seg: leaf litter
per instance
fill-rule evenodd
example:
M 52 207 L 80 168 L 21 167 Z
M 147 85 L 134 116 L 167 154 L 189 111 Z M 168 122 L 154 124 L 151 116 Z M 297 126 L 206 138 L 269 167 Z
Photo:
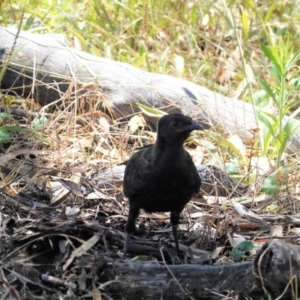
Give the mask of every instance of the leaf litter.
M 107 271 L 110 264 L 121 259 L 126 219 L 128 214 L 128 204 L 122 193 L 122 181 L 126 162 L 135 148 L 146 145 L 153 139 L 153 135 L 143 128 L 142 118 L 135 118 L 129 125 L 125 122 L 116 122 L 106 116 L 102 121 L 90 121 L 79 127 L 75 126 L 76 121 L 72 119 L 68 123 L 75 125 L 64 129 L 59 122 L 54 126 L 44 129 L 42 133 L 50 143 L 24 132 L 20 134 L 2 149 L 0 160 L 1 178 L 1 191 L 0 195 L 1 279 L 4 290 L 13 298 L 18 299 L 27 298 L 34 299 L 46 294 L 51 295 L 51 299 L 78 299 L 88 294 L 99 299 L 110 290 L 105 288 L 114 277 Z M 242 236 L 244 240 L 250 240 L 258 234 L 252 231 L 270 232 L 270 228 L 266 224 L 270 219 L 264 221 L 264 217 L 248 214 L 248 209 L 239 204 L 223 206 L 222 199 L 245 196 L 253 197 L 252 191 L 240 182 L 233 180 L 220 169 L 215 166 L 201 165 L 201 160 L 206 160 L 207 153 L 199 156 L 199 144 L 189 151 L 197 162 L 197 167 L 203 183 L 201 192 L 186 206 L 180 226 L 182 243 L 181 248 L 185 253 L 187 263 L 195 263 L 212 262 L 224 256 L 229 256 L 228 245 L 235 244 L 234 240 Z M 160 248 L 163 244 L 172 252 L 172 240 L 168 214 L 162 213 L 149 214 L 142 212 L 138 220 L 136 239 L 132 241 L 137 259 L 161 260 Z M 134 137 L 133 129 L 140 132 Z M 237 207 L 237 213 L 231 208 Z

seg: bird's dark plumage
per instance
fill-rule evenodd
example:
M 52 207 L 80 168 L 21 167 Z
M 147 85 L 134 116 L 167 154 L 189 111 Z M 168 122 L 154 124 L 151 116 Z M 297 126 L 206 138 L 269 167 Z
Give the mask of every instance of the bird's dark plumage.
M 125 170 L 124 181 L 124 194 L 129 198 L 129 215 L 126 227 L 126 237 L 123 254 L 124 259 L 128 249 L 130 238 L 135 229 L 135 222 L 141 208 L 148 212 L 171 212 L 170 218 L 173 229 L 177 253 L 179 257 L 179 249 L 177 237 L 177 226 L 179 222 L 180 213 L 193 195 L 199 191 L 201 181 L 196 168 L 190 156 L 183 146 L 184 142 L 193 130 L 203 130 L 202 126 L 194 121 L 189 117 L 179 114 L 171 114 L 162 117 L 158 122 L 157 137 L 156 144 L 141 150 L 133 155 L 128 162 Z

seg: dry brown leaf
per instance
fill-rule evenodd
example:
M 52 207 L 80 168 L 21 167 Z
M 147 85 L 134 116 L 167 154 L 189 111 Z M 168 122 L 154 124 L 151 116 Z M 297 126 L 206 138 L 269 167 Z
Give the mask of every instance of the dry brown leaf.
M 101 292 L 95 287 L 93 289 L 93 300 L 102 300 Z
M 60 178 L 54 181 L 59 181 L 61 186 L 59 189 L 57 184 L 54 184 L 58 189 L 54 192 L 51 200 L 51 204 L 53 205 L 57 205 L 63 202 L 68 196 L 71 192 L 71 190 L 73 194 L 73 192 L 72 188 L 68 185 L 66 184 L 72 182 L 73 186 L 77 185 L 78 186 L 80 184 L 81 180 L 81 173 L 77 173 L 79 174 L 73 174 L 71 178 L 69 180 L 65 180 Z M 68 187 L 68 188 L 66 187 L 67 185 Z
M 100 233 L 95 233 L 94 236 L 85 242 L 79 247 L 73 251 L 70 257 L 64 265 L 62 270 L 66 270 L 71 263 L 72 263 L 75 257 L 79 257 L 83 255 L 84 254 L 97 243 L 100 237 Z
M 278 236 L 282 237 L 283 235 L 283 226 L 281 224 L 277 224 L 273 226 L 272 226 L 271 230 L 271 234 L 276 240 L 276 235 L 278 238 Z

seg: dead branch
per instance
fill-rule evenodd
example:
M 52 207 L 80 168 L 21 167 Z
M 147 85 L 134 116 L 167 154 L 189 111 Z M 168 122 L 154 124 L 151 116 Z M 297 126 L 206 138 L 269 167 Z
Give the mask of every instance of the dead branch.
M 189 265 L 178 265 L 166 266 L 154 263 L 137 262 L 131 261 L 123 263 L 114 263 L 112 266 L 112 273 L 117 277 L 117 281 L 109 286 L 113 289 L 117 289 L 126 299 L 229 299 L 267 299 L 266 291 L 272 299 L 291 299 L 296 299 L 295 295 L 299 294 L 299 262 L 297 258 L 300 251 L 300 247 L 289 244 L 279 241 L 266 243 L 256 257 L 254 264 L 250 262 L 238 263 L 233 265 L 217 266 Z M 238 294 L 238 298 L 233 297 Z

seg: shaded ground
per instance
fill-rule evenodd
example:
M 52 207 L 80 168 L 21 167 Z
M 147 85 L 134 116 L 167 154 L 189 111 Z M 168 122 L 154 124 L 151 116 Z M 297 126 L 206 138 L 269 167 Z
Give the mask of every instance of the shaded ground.
M 0 163 L 2 177 L 0 198 L 1 204 L 1 280 L 3 284 L 0 291 L 3 298 L 10 295 L 11 299 L 101 299 L 124 299 L 123 295 L 115 291 L 111 293 L 109 283 L 113 278 L 109 276 L 109 266 L 117 261 L 121 261 L 125 225 L 128 212 L 128 204 L 122 193 L 122 181 L 124 166 L 115 164 L 120 160 L 116 139 L 112 134 L 103 133 L 98 135 L 96 140 L 78 137 L 75 141 L 64 132 L 54 145 L 47 143 L 41 138 L 35 138 L 26 132 L 19 132 L 13 142 L 3 147 Z M 217 168 L 201 165 L 198 169 L 203 181 L 203 192 L 190 202 L 181 219 L 181 249 L 184 256 L 183 262 L 188 264 L 203 263 L 211 263 L 222 257 L 227 257 L 232 248 L 227 235 L 232 235 L 243 226 L 239 219 L 233 216 L 225 217 L 219 203 L 209 204 L 210 195 L 240 196 L 249 191 L 247 187 L 238 184 Z M 138 229 L 128 251 L 132 256 L 141 255 L 138 259 L 160 261 L 164 259 L 167 264 L 172 264 L 174 251 L 173 241 L 168 214 L 157 213 L 151 215 L 142 212 L 137 225 Z M 93 153 L 93 157 L 98 156 L 104 169 L 86 163 L 82 158 L 87 156 L 88 143 L 101 145 Z M 252 229 L 261 229 L 265 224 L 244 220 Z M 85 152 L 77 150 L 86 142 Z M 212 252 L 218 246 L 222 247 L 216 252 Z M 249 236 L 255 236 L 246 229 Z M 109 167 L 110 160 L 115 162 Z M 123 161 L 130 156 L 126 154 Z

